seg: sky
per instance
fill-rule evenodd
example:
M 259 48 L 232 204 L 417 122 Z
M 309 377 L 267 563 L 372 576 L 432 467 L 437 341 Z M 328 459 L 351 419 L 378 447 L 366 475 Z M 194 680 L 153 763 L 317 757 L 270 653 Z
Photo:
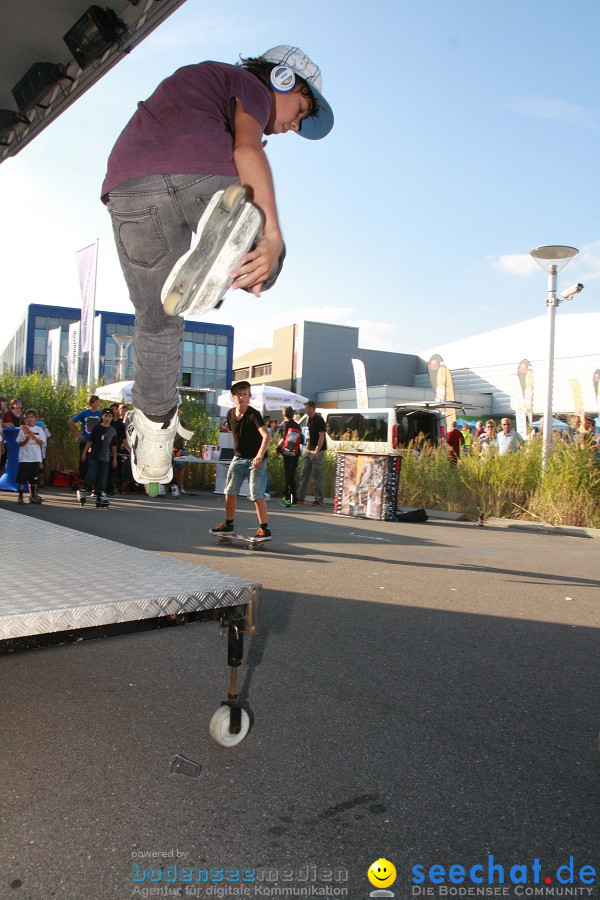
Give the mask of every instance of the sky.
M 323 93 L 333 107 L 337 123 L 323 141 L 307 141 L 292 133 L 268 139 L 267 149 L 288 256 L 278 284 L 259 299 L 231 291 L 220 309 L 202 318 L 235 326 L 234 355 L 271 344 L 272 329 L 305 320 L 358 326 L 360 347 L 411 353 L 544 315 L 547 281 L 527 251 L 543 244 L 568 244 L 581 251 L 559 278 L 559 291 L 580 280 L 586 289 L 558 312 L 560 316 L 600 311 L 600 74 L 597 37 L 600 32 L 600 3 L 596 0 L 434 0 L 309 0 L 299 3 L 189 0 L 28 146 L 0 165 L 0 261 L 4 275 L 1 350 L 10 339 L 29 303 L 81 306 L 75 251 L 99 239 L 96 309 L 133 312 L 113 244 L 110 219 L 98 197 L 109 151 L 139 102 L 179 66 L 210 58 L 231 63 L 285 42 L 301 47 L 323 70 Z

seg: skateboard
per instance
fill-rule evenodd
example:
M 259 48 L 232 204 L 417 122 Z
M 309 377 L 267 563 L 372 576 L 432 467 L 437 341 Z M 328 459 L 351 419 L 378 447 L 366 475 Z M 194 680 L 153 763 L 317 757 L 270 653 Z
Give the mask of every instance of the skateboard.
M 216 545 L 227 544 L 232 544 L 234 539 L 244 542 L 249 550 L 264 550 L 264 544 L 272 540 L 272 537 L 262 537 L 248 536 L 237 533 L 229 532 L 216 533 L 212 531 L 209 532 L 216 536 Z
M 237 266 L 242 258 L 252 247 L 263 228 L 263 216 L 259 209 L 247 199 L 247 190 L 239 184 L 232 184 L 223 191 L 216 192 L 199 221 L 194 246 L 176 262 L 165 282 L 161 295 L 164 310 L 167 315 L 185 317 L 194 314 L 202 314 L 220 306 L 231 283 L 231 273 Z

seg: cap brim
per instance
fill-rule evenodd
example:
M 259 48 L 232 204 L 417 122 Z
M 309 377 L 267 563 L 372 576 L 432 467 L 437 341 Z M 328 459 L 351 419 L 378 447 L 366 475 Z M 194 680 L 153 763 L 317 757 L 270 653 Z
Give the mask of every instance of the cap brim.
M 334 123 L 334 115 L 331 107 L 322 95 L 313 85 L 309 84 L 310 89 L 317 98 L 319 105 L 319 112 L 317 116 L 309 116 L 301 121 L 300 130 L 297 132 L 300 136 L 310 140 L 318 140 L 323 138 L 332 130 Z
M 245 380 L 241 380 L 232 384 L 230 389 L 230 393 L 234 393 L 237 388 L 244 387 L 250 389 L 252 388 L 249 382 Z

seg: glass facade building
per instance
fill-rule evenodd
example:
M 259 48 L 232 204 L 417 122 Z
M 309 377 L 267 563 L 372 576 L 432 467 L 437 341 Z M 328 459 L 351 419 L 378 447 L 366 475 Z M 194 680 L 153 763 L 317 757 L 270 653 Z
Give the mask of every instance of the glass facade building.
M 230 386 L 232 373 L 234 329 L 230 326 L 211 323 L 186 321 L 182 349 L 182 358 L 178 381 L 179 387 L 206 392 L 207 408 L 213 407 L 216 394 Z M 47 373 L 48 333 L 55 329 L 61 327 L 59 380 L 67 381 L 68 332 L 70 324 L 80 321 L 81 309 L 31 304 L 18 328 L 0 356 L 0 371 L 9 368 L 17 374 L 24 374 L 36 371 Z M 105 383 L 134 379 L 133 344 L 125 349 L 113 336 L 134 335 L 134 314 L 115 313 L 96 310 L 96 316 L 99 326 L 99 380 Z M 88 353 L 79 358 L 79 383 L 87 383 Z

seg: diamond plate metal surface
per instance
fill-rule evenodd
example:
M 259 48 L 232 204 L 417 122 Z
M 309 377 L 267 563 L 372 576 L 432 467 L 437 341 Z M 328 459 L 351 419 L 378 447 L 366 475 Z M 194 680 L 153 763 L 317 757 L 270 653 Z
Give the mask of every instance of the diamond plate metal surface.
M 247 604 L 260 595 L 261 586 L 211 569 L 186 563 L 23 515 L 0 510 L 0 539 L 3 547 L 10 551 L 10 568 L 4 572 L 0 597 L 0 640 L 196 611 Z

